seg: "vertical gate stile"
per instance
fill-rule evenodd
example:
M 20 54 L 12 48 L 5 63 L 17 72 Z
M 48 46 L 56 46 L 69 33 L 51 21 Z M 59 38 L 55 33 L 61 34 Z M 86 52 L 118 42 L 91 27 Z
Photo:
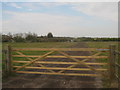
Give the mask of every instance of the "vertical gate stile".
M 7 68 L 8 63 L 7 65 L 8 61 L 7 63 L 8 59 L 8 51 L 6 46 L 4 51 L 3 52 L 5 53 L 3 53 L 5 57 L 5 72 L 9 71 L 8 70 L 8 66 Z
M 11 63 L 12 65 L 11 60 L 11 53 L 12 55 L 11 50 L 11 46 L 9 44 L 7 47 L 7 66 L 8 70 L 7 70 L 10 75 L 12 70 L 12 66 Z
M 112 82 L 114 81 L 115 77 L 115 47 L 116 49 L 115 45 L 110 45 L 109 48 L 110 49 L 109 52 L 109 72 L 110 78 L 109 76 L 110 82 L 111 88 L 112 86 Z

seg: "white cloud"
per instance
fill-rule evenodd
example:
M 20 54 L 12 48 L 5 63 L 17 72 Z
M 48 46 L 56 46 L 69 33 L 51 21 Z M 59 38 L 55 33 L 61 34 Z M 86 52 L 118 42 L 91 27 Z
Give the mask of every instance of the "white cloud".
M 81 12 L 89 16 L 91 16 L 106 20 L 117 21 L 118 21 L 118 3 L 108 2 L 92 2 L 86 3 L 88 2 L 82 3 L 83 2 L 79 3 L 63 2 L 58 2 L 60 3 L 56 2 L 53 2 L 49 3 L 45 2 L 43 3 L 22 3 L 19 5 L 15 3 L 11 3 L 10 5 L 17 8 L 21 8 L 24 7 L 25 9 L 25 6 L 28 10 L 29 11 L 36 10 L 40 10 L 41 8 L 41 7 L 45 6 L 43 7 L 47 7 L 49 8 L 58 6 L 67 5 L 67 4 L 72 6 L 70 8 L 79 12 Z
M 51 7 L 60 6 L 68 4 L 67 2 L 40 2 L 42 3 L 37 3 L 37 5 L 41 5 L 47 7 Z
M 72 22 L 76 22 L 76 24 L 79 20 L 83 20 L 79 17 L 80 18 L 75 17 L 71 17 L 73 18 L 66 16 L 59 16 L 46 14 L 34 13 L 22 13 L 8 12 L 4 12 L 7 14 L 12 14 L 14 18 L 13 18 L 10 20 L 3 21 L 4 26 L 3 27 L 4 32 L 10 32 L 8 31 L 15 32 L 22 32 L 27 31 L 25 32 L 32 31 L 33 31 L 37 33 L 42 33 L 42 34 L 50 32 L 48 31 L 56 32 L 57 34 L 61 33 L 61 29 L 62 31 L 66 30 L 70 30 L 70 26 L 71 27 L 70 25 L 69 28 L 67 24 L 70 24 Z
M 59 36 L 91 36 L 117 36 L 117 27 L 116 23 L 109 24 L 103 25 L 95 24 L 98 23 L 93 21 L 91 24 L 91 21 L 86 20 L 83 18 L 79 16 L 69 16 L 55 15 L 40 13 L 23 13 L 9 12 L 7 11 L 3 13 L 12 15 L 12 18 L 8 20 L 3 20 L 3 32 L 5 33 L 12 32 L 10 33 L 27 32 L 34 32 L 40 35 L 45 35 L 49 32 L 52 32 L 54 35 Z
M 69 3 L 59 2 L 61 3 L 55 2 L 43 2 L 33 3 L 29 2 L 27 3 L 20 3 L 19 6 L 25 8 L 29 9 L 27 10 L 31 9 L 36 10 L 40 10 L 42 8 L 40 7 L 45 7 L 49 8 L 59 6 L 61 6 Z M 18 5 L 18 3 L 14 3 L 17 5 Z
M 28 9 L 28 11 L 32 11 L 34 9 Z
M 10 6 L 17 8 L 21 9 L 19 8 L 23 8 L 15 3 L 9 3 Z
M 118 21 L 118 3 L 113 2 L 115 3 L 109 3 L 111 2 L 107 3 L 103 2 L 105 3 L 97 3 L 93 2 L 95 3 L 82 3 L 84 4 L 81 3 L 73 4 L 73 7 L 72 8 L 77 11 L 81 12 L 88 15 L 89 16 L 93 16 L 101 18 L 107 20 Z

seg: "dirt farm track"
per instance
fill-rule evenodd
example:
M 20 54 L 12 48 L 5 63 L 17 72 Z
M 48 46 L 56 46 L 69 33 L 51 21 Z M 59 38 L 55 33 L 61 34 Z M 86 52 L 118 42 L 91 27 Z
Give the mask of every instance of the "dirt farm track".
M 102 82 L 100 78 L 101 77 L 96 77 L 80 76 L 71 76 L 55 75 L 41 75 L 37 74 L 39 75 L 27 74 L 20 74 L 16 75 L 17 76 L 7 78 L 7 81 L 6 79 L 4 83 L 3 81 L 2 87 L 5 88 L 102 88 Z M 67 52 L 70 55 L 79 55 L 83 56 L 83 55 L 85 56 L 90 55 L 90 52 L 86 51 L 82 52 L 83 51 L 69 52 L 67 50 L 66 54 Z M 73 47 L 82 48 L 87 48 L 87 45 L 84 43 L 79 43 L 69 48 L 75 48 Z M 85 72 L 89 74 L 90 73 L 95 73 L 93 72 Z M 87 61 L 90 62 L 92 61 Z M 83 73 L 82 71 L 81 73 Z

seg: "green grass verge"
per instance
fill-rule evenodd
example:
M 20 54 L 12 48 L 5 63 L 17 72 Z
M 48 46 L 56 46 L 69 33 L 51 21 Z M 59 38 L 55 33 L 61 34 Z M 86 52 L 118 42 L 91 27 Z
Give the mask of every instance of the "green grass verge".
M 87 42 L 85 43 L 89 46 L 87 47 L 94 48 L 109 48 L 109 45 L 116 45 L 116 50 L 119 50 L 120 52 L 120 44 L 119 46 L 120 42 Z M 107 78 L 103 78 L 102 82 L 103 80 L 103 86 L 106 88 L 110 87 L 109 80 Z M 108 63 L 108 60 L 104 59 L 99 59 L 95 61 L 99 62 Z M 117 56 L 116 61 L 117 62 L 120 64 L 120 61 Z M 108 66 L 104 66 L 103 68 L 108 68 Z M 107 55 L 104 53 L 102 53 L 102 55 Z M 120 68 L 119 67 L 118 72 L 120 72 Z M 119 76 L 120 78 L 120 73 L 118 74 Z M 109 55 L 109 54 L 108 53 L 108 55 Z

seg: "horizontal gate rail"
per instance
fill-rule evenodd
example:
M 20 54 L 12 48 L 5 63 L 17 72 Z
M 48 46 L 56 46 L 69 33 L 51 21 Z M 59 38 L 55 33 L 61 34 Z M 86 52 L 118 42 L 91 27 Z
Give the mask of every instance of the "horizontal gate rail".
M 16 73 L 20 73 L 33 74 L 43 74 L 56 75 L 64 75 L 77 76 L 91 76 L 96 77 L 94 76 L 99 76 L 101 75 L 93 74 L 85 74 L 73 73 L 55 73 L 43 72 L 37 72 L 25 71 L 16 71 Z
M 16 51 L 53 51 L 51 50 L 56 51 L 109 51 L 109 49 L 107 48 L 99 48 L 101 49 L 95 48 L 14 48 L 11 50 Z
M 48 64 L 80 64 L 76 62 L 54 62 L 42 61 L 36 61 L 35 63 Z M 108 63 L 88 63 L 86 62 L 87 65 L 108 65 Z M 29 63 L 31 61 L 13 61 L 11 62 L 20 63 Z
M 24 67 L 27 69 L 45 69 L 52 70 L 50 69 L 55 70 L 73 70 L 86 71 L 91 71 L 91 69 L 87 68 L 64 68 L 52 67 Z M 107 69 L 97 69 L 95 70 L 102 71 L 107 71 Z M 12 66 L 15 68 L 21 67 L 19 66 Z
M 70 56 L 73 58 L 97 58 L 95 59 L 104 58 L 108 58 L 108 56 Z M 11 55 L 14 57 L 41 57 L 43 56 L 30 55 L 25 55 L 27 56 L 21 55 Z M 45 56 L 48 58 L 66 58 L 68 57 L 62 56 L 54 56 L 50 55 L 52 56 Z

